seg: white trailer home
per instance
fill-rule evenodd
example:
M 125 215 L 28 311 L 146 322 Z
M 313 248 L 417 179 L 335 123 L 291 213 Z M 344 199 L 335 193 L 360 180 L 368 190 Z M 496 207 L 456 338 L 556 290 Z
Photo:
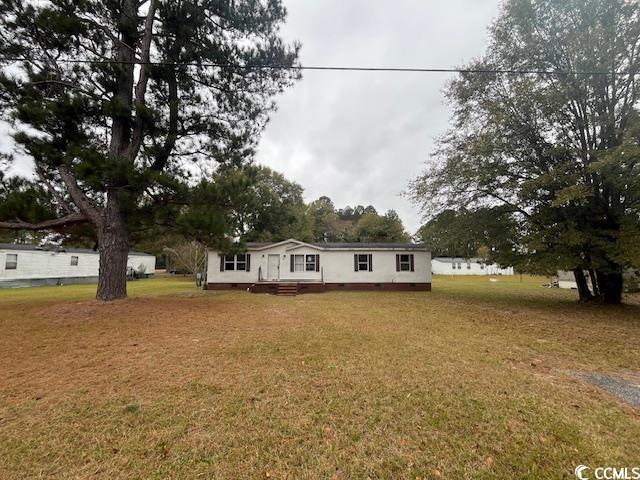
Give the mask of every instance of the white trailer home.
M 56 247 L 38 247 L 34 245 L 20 244 L 0 244 L 0 287 L 13 287 L 97 282 L 99 267 L 99 253 L 90 249 L 83 249 Z M 127 264 L 129 272 L 139 278 L 145 278 L 153 275 L 155 271 L 156 260 L 155 256 L 138 252 L 130 252 Z
M 438 275 L 514 275 L 514 271 L 513 267 L 502 268 L 496 264 L 487 264 L 480 258 L 445 257 L 434 257 L 431 263 L 432 267 L 432 273 Z
M 636 293 L 640 291 L 640 271 L 633 269 L 629 269 L 624 272 L 624 291 L 627 293 Z M 576 289 L 578 288 L 574 272 L 572 271 L 558 271 L 557 273 L 558 287 L 562 289 Z M 585 275 L 589 288 L 592 289 L 592 281 L 588 271 L 585 271 Z
M 292 239 L 276 243 L 246 243 L 246 254 L 228 255 L 212 250 L 208 251 L 207 290 L 246 289 L 255 293 L 297 294 L 302 293 L 318 293 L 333 290 L 382 290 L 405 291 L 431 291 L 431 254 L 422 245 L 410 244 L 362 243 L 307 243 Z

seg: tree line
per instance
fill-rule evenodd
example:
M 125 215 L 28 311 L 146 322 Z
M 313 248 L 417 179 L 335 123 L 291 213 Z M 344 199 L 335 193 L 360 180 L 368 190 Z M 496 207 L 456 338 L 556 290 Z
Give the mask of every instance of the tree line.
M 324 196 L 305 204 L 303 186 L 264 166 L 250 165 L 223 167 L 193 186 L 182 185 L 179 197 L 163 205 L 142 203 L 136 211 L 135 223 L 131 225 L 129 242 L 132 248 L 146 250 L 159 256 L 178 248 L 181 244 L 196 241 L 203 245 L 228 249 L 241 248 L 245 242 L 274 242 L 292 238 L 308 242 L 409 242 L 411 238 L 397 213 L 392 209 L 381 215 L 373 205 L 337 208 L 329 197 Z M 55 203 L 51 193 L 37 181 L 18 177 L 0 178 L 0 219 L 19 217 L 29 223 L 42 223 L 56 216 Z M 53 233 L 49 231 L 39 233 L 27 230 L 4 230 L 3 239 L 7 241 L 31 242 L 52 241 L 70 246 L 96 247 L 99 240 L 93 230 L 85 225 L 70 225 Z

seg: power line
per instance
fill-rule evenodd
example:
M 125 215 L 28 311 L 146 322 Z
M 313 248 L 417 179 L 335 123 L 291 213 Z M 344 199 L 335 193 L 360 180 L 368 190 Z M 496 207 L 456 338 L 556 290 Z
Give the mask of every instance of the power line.
M 0 62 L 5 64 L 19 62 L 49 62 L 71 64 L 118 65 L 172 66 L 228 69 L 247 70 L 281 70 L 304 71 L 342 71 L 367 72 L 416 73 L 450 73 L 528 75 L 568 76 L 572 75 L 579 76 L 638 76 L 640 72 L 615 71 L 611 72 L 599 71 L 578 71 L 534 69 L 500 69 L 444 68 L 394 67 L 323 66 L 286 65 L 270 64 L 252 64 L 246 65 L 229 63 L 167 62 L 155 62 L 108 60 L 67 59 L 56 59 L 13 57 L 2 57 Z

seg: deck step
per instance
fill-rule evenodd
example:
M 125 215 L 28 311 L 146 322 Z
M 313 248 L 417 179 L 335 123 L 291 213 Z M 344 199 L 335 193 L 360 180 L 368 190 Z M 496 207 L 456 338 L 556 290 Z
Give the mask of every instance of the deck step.
M 296 284 L 278 284 L 277 293 L 277 295 L 282 296 L 296 296 L 298 293 L 298 285 Z

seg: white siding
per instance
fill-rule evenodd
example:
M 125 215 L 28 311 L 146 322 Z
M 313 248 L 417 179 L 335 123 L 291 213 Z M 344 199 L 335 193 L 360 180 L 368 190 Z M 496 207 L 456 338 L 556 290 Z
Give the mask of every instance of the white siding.
M 95 253 L 84 253 L 68 252 L 16 250 L 0 249 L 0 280 L 10 280 L 60 278 L 70 278 L 97 277 L 99 272 L 99 255 Z M 148 255 L 131 255 L 128 260 L 127 265 L 138 271 L 143 264 L 146 274 L 154 274 L 156 257 Z M 17 269 L 6 270 L 7 255 L 17 254 Z M 78 257 L 77 265 L 71 265 L 71 257 Z
M 263 281 L 267 279 L 268 259 L 270 255 L 278 255 L 280 262 L 280 281 L 323 281 L 327 283 L 431 283 L 430 253 L 425 251 L 393 250 L 330 250 L 323 250 L 289 243 L 262 250 L 248 250 L 251 257 L 250 271 L 220 271 L 220 257 L 217 251 L 208 251 L 207 283 L 255 283 L 259 281 L 259 272 L 261 272 Z M 320 272 L 290 272 L 290 255 L 320 255 Z M 414 254 L 414 272 L 396 272 L 396 254 Z M 354 254 L 372 254 L 373 271 L 354 271 Z
M 484 269 L 482 263 L 475 260 L 468 260 L 461 258 L 450 259 L 434 258 L 431 263 L 432 273 L 438 275 L 454 275 L 458 276 L 471 275 L 514 275 L 514 271 L 513 267 L 501 268 L 496 264 L 492 264 L 484 265 Z M 453 268 L 454 264 L 456 268 Z
M 422 251 L 374 251 L 331 251 L 326 255 L 324 275 L 325 282 L 330 283 L 431 283 L 430 253 Z M 414 254 L 414 271 L 396 272 L 396 254 Z M 354 271 L 354 254 L 372 254 L 373 271 Z
M 145 274 L 149 275 L 154 274 L 156 265 L 156 257 L 151 255 L 142 255 L 130 254 L 127 263 L 127 267 L 133 268 L 136 272 Z
M 576 289 L 578 288 L 574 272 L 572 271 L 557 271 L 558 283 L 558 287 L 562 289 Z M 590 277 L 587 271 L 585 271 L 585 274 L 589 288 L 592 288 L 591 283 Z
M 13 250 L 0 250 L 0 280 L 27 279 L 62 278 L 83 277 L 96 277 L 98 273 L 98 254 L 60 252 Z M 13 270 L 6 270 L 6 258 L 7 254 L 17 254 L 17 268 Z M 78 257 L 78 266 L 72 266 L 71 262 L 72 255 Z

